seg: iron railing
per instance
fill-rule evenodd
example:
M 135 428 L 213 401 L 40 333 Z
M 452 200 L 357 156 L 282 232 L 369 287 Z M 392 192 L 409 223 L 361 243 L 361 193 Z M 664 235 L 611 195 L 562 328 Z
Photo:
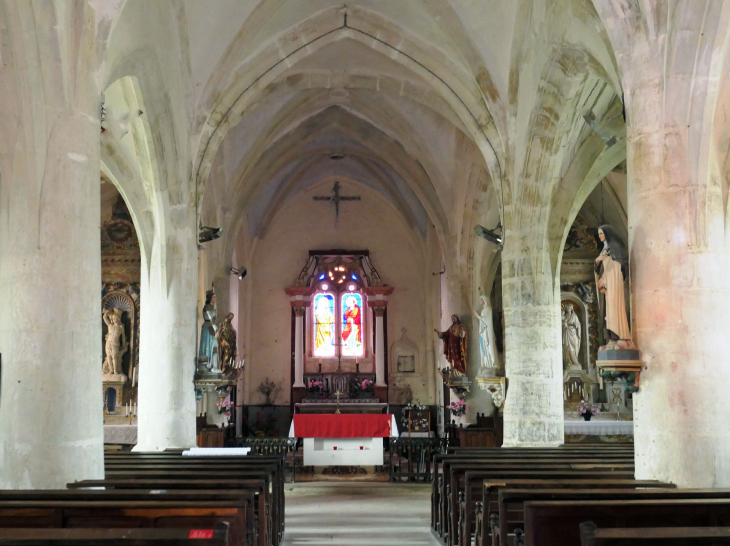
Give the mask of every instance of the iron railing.
M 448 443 L 448 438 L 423 438 L 401 437 L 390 439 L 389 456 L 390 482 L 422 482 L 431 483 L 433 476 L 433 455 L 445 453 Z
M 226 447 L 248 447 L 252 448 L 252 453 L 260 455 L 282 455 L 285 459 L 286 467 L 291 470 L 291 481 L 295 482 L 295 454 L 297 447 L 297 440 L 293 438 L 261 437 L 244 437 L 242 438 L 226 438 L 225 443 Z

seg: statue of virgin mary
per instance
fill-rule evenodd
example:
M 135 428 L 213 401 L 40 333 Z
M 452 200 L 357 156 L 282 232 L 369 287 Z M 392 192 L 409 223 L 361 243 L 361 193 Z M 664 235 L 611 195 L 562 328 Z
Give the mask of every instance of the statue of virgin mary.
M 598 231 L 599 238 L 603 243 L 603 249 L 595 261 L 596 286 L 600 294 L 604 296 L 603 306 L 605 322 L 604 327 L 604 337 L 608 340 L 607 349 L 614 349 L 619 347 L 618 340 L 631 340 L 625 304 L 624 283 L 628 266 L 627 254 L 623 242 L 610 225 L 602 225 Z

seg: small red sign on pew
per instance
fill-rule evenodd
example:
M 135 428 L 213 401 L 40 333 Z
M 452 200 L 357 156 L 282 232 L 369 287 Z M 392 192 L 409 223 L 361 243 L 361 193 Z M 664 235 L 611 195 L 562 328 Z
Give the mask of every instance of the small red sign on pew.
M 191 530 L 189 534 L 189 539 L 209 539 L 213 538 L 214 534 L 214 530 L 201 529 L 203 530 Z

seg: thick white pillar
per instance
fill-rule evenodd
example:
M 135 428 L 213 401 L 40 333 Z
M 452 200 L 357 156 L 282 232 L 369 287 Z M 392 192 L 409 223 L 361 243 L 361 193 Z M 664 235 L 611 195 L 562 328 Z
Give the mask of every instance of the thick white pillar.
M 171 223 L 167 226 L 168 240 L 161 243 L 159 239 L 155 240 L 149 265 L 145 262 L 143 253 L 141 292 L 142 309 L 140 315 L 140 349 L 138 435 L 137 451 L 158 451 L 170 448 L 186 448 L 196 445 L 196 405 L 193 381 L 196 363 L 198 271 L 197 235 L 194 210 L 192 205 L 170 206 L 167 212 L 176 222 L 163 218 L 157 220 Z
M 93 14 L 84 3 L 63 13 L 77 20 L 57 18 L 54 3 L 37 4 L 8 2 L 0 12 L 0 28 L 4 28 L 3 68 L 0 72 L 0 100 L 6 108 L 0 116 L 0 320 L 0 352 L 2 356 L 2 391 L 0 395 L 0 488 L 20 489 L 63 488 L 70 481 L 103 478 L 103 429 L 100 234 L 99 90 L 94 80 L 96 55 Z M 75 43 L 74 48 L 59 48 L 59 44 Z M 66 55 L 73 50 L 73 60 Z
M 548 447 L 561 445 L 564 441 L 564 418 L 563 413 L 561 331 L 559 293 L 555 292 L 552 277 L 548 271 L 538 274 L 533 273 L 531 256 L 522 247 L 527 241 L 518 233 L 507 230 L 505 238 L 505 246 L 502 259 L 502 281 L 505 328 L 505 371 L 509 382 L 504 409 L 504 446 Z
M 375 348 L 375 363 L 376 381 L 375 386 L 381 387 L 386 386 L 385 369 L 385 354 L 384 331 L 384 324 L 383 317 L 385 309 L 384 307 L 374 307 L 375 321 L 375 335 L 376 339 Z
M 305 309 L 304 307 L 294 307 L 295 317 L 295 373 L 294 388 L 304 388 L 305 386 L 303 381 L 304 363 L 304 348 L 303 325 L 303 321 Z

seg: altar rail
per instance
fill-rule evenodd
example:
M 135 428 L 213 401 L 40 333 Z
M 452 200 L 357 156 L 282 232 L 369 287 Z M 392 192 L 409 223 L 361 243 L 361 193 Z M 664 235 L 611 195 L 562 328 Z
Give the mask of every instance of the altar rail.
M 265 437 L 242 437 L 237 438 L 226 438 L 225 443 L 225 447 L 248 447 L 252 448 L 252 453 L 259 455 L 283 455 L 285 458 L 285 467 L 291 468 L 291 478 L 292 484 L 295 480 L 295 454 L 297 446 L 297 439 L 293 438 Z
M 425 438 L 402 437 L 390 439 L 389 456 L 390 482 L 421 482 L 428 483 L 432 482 L 433 462 L 433 455 L 445 453 L 449 443 L 449 438 Z

